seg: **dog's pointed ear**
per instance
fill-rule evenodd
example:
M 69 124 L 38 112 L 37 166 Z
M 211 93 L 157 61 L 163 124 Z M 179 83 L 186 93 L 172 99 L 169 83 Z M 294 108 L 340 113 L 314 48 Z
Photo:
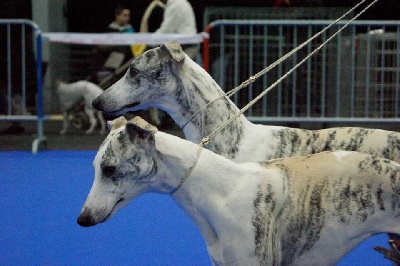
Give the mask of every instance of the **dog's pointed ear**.
M 180 45 L 177 41 L 170 41 L 172 42 L 168 42 L 161 45 L 161 47 L 163 50 L 168 52 L 175 61 L 180 62 L 184 60 L 185 56 L 185 54 Z
M 128 122 L 124 116 L 121 116 L 111 121 L 107 121 L 107 126 L 110 131 L 117 129 L 127 124 L 127 122 Z
M 138 116 L 135 117 L 126 124 L 126 130 L 132 141 L 138 140 L 142 142 L 142 143 L 146 143 L 149 141 L 153 141 L 154 139 L 154 135 L 158 130 L 157 128 Z

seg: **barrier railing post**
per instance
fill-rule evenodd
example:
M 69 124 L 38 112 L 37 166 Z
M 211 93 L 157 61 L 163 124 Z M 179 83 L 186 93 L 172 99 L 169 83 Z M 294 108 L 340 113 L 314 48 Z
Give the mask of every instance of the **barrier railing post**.
M 37 125 L 37 138 L 33 141 L 32 146 L 32 154 L 36 154 L 39 148 L 40 143 L 47 141 L 43 134 L 43 122 L 44 118 L 43 109 L 43 78 L 42 55 L 42 36 L 41 32 L 39 28 L 35 28 L 36 44 L 36 73 L 37 97 L 36 102 L 38 122 Z
M 7 107 L 4 114 L 0 114 L 0 121 L 33 121 L 37 123 L 37 136 L 32 145 L 32 153 L 37 154 L 40 144 L 46 140 L 43 133 L 43 121 L 48 118 L 43 113 L 43 87 L 42 54 L 42 34 L 40 29 L 37 24 L 32 21 L 23 19 L 0 19 L 0 25 L 5 26 L 7 39 L 3 41 L 6 43 L 7 51 L 6 49 L 7 62 L 5 71 L 7 91 L 6 97 Z M 26 69 L 26 62 L 27 58 L 26 53 L 26 47 L 28 39 L 26 38 L 27 30 L 27 25 L 31 31 L 32 30 L 34 38 L 33 41 L 30 45 L 34 45 L 34 52 L 36 56 L 36 115 L 31 114 L 27 114 L 26 97 L 27 84 L 26 79 L 27 70 Z M 21 62 L 15 62 L 15 58 L 12 55 L 12 48 L 11 42 L 13 37 L 11 29 L 12 26 L 21 26 L 21 49 L 19 52 L 21 56 Z M 19 108 L 21 113 L 13 113 L 13 90 L 17 89 L 12 84 L 19 81 L 13 80 L 19 77 L 12 73 L 13 70 L 18 71 L 18 64 L 20 63 L 21 76 L 19 78 L 21 79 L 21 106 L 14 106 Z M 15 104 L 19 104 L 19 102 L 15 100 Z

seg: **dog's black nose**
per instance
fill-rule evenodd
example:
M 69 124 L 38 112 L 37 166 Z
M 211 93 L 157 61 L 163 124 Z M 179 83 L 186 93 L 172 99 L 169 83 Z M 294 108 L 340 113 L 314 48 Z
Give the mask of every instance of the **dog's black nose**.
M 96 223 L 90 215 L 84 213 L 82 214 L 78 217 L 77 222 L 80 226 L 87 227 L 94 226 Z
M 101 108 L 101 99 L 100 101 L 99 97 L 95 98 L 92 102 L 92 106 L 96 109 L 100 111 L 103 111 L 99 108 Z

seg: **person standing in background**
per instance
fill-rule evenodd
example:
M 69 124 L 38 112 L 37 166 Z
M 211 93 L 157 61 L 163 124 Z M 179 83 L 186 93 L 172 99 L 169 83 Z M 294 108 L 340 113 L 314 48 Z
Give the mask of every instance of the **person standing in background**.
M 131 24 L 129 23 L 131 14 L 130 9 L 126 8 L 122 6 L 118 6 L 115 10 L 115 20 L 108 25 L 108 31 L 111 32 L 127 33 L 131 33 L 135 32 Z
M 159 28 L 154 33 L 164 33 L 187 34 L 196 34 L 197 32 L 196 21 L 193 9 L 190 3 L 186 0 L 161 0 L 166 4 L 162 22 Z M 184 51 L 190 58 L 195 59 L 197 55 L 198 49 L 198 45 L 181 45 Z
M 118 5 L 115 10 L 115 20 L 108 25 L 108 32 L 123 33 L 134 33 L 135 31 L 133 27 L 130 23 L 131 13 L 130 9 L 121 5 Z M 111 56 L 113 52 L 117 52 L 123 55 L 123 59 L 118 63 L 111 68 L 117 68 L 124 62 L 128 60 L 132 59 L 133 55 L 130 46 L 111 46 Z
M 125 62 L 132 59 L 133 55 L 131 51 L 131 46 L 126 46 L 116 45 L 114 46 L 99 46 L 94 49 L 92 53 L 92 62 L 91 73 L 87 79 L 97 84 L 105 77 L 112 74 L 113 72 Z M 134 33 L 135 31 L 133 27 L 130 23 L 131 12 L 129 8 L 121 5 L 118 5 L 115 10 L 115 17 L 113 21 L 109 24 L 105 30 L 105 32 L 112 33 Z

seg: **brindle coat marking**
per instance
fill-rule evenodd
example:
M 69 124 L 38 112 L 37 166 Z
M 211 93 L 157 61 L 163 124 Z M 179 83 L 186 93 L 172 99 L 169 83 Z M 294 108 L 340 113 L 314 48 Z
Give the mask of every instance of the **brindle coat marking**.
M 371 155 L 346 151 L 326 152 L 308 156 L 278 159 L 262 163 L 249 163 L 237 164 L 204 148 L 194 170 L 178 190 L 170 195 L 195 222 L 203 236 L 214 265 L 332 265 L 336 263 L 359 243 L 373 234 L 383 232 L 400 233 L 400 167 L 398 163 Z M 197 159 L 198 145 L 159 131 L 139 118 L 129 122 L 122 120 L 115 122 L 109 135 L 101 146 L 94 161 L 95 175 L 94 183 L 77 222 L 83 226 L 92 226 L 105 221 L 135 198 L 146 192 L 172 193 Z

